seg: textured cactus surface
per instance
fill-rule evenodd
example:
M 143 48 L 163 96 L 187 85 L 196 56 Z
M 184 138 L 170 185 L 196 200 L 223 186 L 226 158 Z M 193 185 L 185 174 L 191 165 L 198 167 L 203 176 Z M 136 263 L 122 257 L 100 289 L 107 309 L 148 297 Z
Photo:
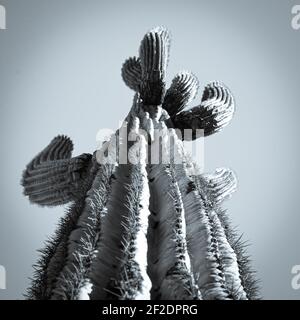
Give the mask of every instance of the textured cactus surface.
M 147 32 L 141 43 L 138 57 L 130 57 L 122 66 L 122 77 L 127 86 L 135 91 L 133 105 L 126 119 L 128 133 L 134 135 L 139 143 L 138 152 L 130 150 L 127 157 L 135 159 L 136 163 L 104 162 L 100 161 L 98 150 L 93 153 L 72 157 L 73 144 L 68 137 L 58 136 L 27 165 L 22 178 L 24 193 L 31 202 L 44 206 L 55 206 L 70 203 L 67 213 L 61 220 L 54 236 L 47 242 L 35 267 L 34 279 L 26 295 L 30 299 L 63 299 L 67 300 L 88 299 L 219 299 L 233 300 L 258 298 L 257 283 L 242 241 L 230 224 L 227 214 L 221 207 L 224 200 L 230 197 L 236 188 L 236 178 L 231 170 L 222 168 L 211 174 L 201 174 L 183 148 L 183 139 L 195 140 L 199 137 L 200 128 L 206 137 L 219 131 L 230 122 L 234 112 L 234 99 L 228 88 L 220 82 L 212 82 L 205 87 L 200 103 L 194 108 L 189 107 L 198 92 L 198 79 L 191 73 L 184 71 L 177 74 L 166 90 L 166 71 L 169 57 L 170 37 L 167 29 L 159 27 Z M 170 146 L 170 162 L 149 162 L 147 150 L 156 146 Z M 191 129 L 192 135 L 188 137 L 182 134 L 185 129 Z M 120 130 L 105 145 L 112 145 Z M 159 129 L 163 139 L 156 138 L 155 129 Z M 175 157 L 182 159 L 180 163 L 175 162 Z M 140 129 L 150 137 L 148 140 Z

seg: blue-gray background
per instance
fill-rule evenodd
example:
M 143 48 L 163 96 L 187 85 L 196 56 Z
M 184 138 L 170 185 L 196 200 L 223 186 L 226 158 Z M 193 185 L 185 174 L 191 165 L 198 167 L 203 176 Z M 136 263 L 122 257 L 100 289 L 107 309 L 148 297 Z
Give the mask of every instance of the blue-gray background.
M 222 80 L 233 90 L 237 104 L 237 112 L 230 126 L 221 133 L 205 139 L 205 170 L 209 172 L 220 166 L 233 167 L 239 178 L 239 190 L 227 204 L 233 222 L 251 243 L 249 250 L 261 281 L 263 297 L 273 299 L 300 298 L 300 292 L 291 288 L 291 267 L 300 263 L 299 173 L 299 120 L 300 32 L 291 28 L 291 8 L 298 1 L 278 0 L 235 0 L 136 1 L 56 0 L 1 0 L 7 11 L 7 31 L 0 30 L 0 143 L 1 147 L 0 168 L 1 172 L 0 187 L 0 264 L 7 268 L 7 290 L 0 290 L 0 299 L 15 298 L 21 299 L 32 273 L 32 265 L 38 257 L 36 250 L 42 246 L 46 237 L 51 235 L 59 218 L 63 215 L 64 208 L 48 209 L 29 204 L 19 184 L 22 171 L 28 161 L 56 135 L 62 133 L 69 135 L 75 143 L 75 154 L 94 151 L 96 144 L 96 132 L 101 128 L 116 128 L 131 106 L 133 93 L 121 82 L 120 68 L 126 57 L 137 54 L 139 42 L 146 31 L 157 25 L 165 25 L 171 30 L 173 37 L 168 81 L 181 69 L 192 70 L 199 78 L 201 86 L 212 80 Z

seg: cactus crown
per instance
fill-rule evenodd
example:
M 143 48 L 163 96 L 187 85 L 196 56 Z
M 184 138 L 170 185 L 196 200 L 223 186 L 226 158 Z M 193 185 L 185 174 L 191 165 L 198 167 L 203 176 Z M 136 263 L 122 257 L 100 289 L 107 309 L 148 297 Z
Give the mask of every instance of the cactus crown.
M 229 123 L 234 113 L 234 99 L 230 91 L 223 83 L 215 81 L 208 84 L 205 88 L 199 105 L 186 111 L 183 110 L 189 106 L 197 94 L 199 85 L 198 80 L 193 73 L 186 71 L 181 71 L 175 76 L 169 89 L 166 90 L 166 74 L 169 57 L 170 45 L 170 39 L 169 32 L 164 27 L 157 27 L 147 33 L 141 42 L 139 52 L 139 57 L 131 57 L 125 61 L 122 67 L 122 77 L 127 86 L 135 91 L 139 96 L 143 107 L 145 111 L 151 110 L 151 107 L 160 105 L 169 115 L 167 122 L 168 126 L 179 130 L 190 129 L 194 130 L 193 139 L 197 138 L 196 129 L 203 129 L 205 135 L 209 135 L 219 131 Z

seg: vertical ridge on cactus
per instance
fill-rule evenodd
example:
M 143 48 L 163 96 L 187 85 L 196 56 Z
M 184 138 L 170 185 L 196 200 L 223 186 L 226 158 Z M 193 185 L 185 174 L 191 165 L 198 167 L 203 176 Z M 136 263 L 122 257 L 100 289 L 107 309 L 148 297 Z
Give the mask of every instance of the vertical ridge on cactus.
M 71 233 L 68 239 L 68 250 L 66 262 L 57 279 L 56 286 L 51 299 L 78 299 L 83 297 L 82 291 L 90 284 L 89 274 L 92 262 L 95 256 L 95 252 L 101 228 L 101 224 L 106 212 L 106 204 L 110 190 L 111 176 L 113 170 L 112 166 L 109 165 L 100 167 L 98 171 L 91 188 L 87 193 L 83 208 L 82 213 L 77 222 L 77 226 Z
M 146 233 L 148 221 L 148 207 L 147 203 L 148 185 L 145 183 L 146 175 L 144 154 L 139 155 L 138 164 L 120 164 L 116 169 L 114 176 L 110 198 L 107 205 L 107 214 L 104 220 L 96 259 L 92 266 L 92 273 L 93 291 L 91 295 L 92 299 L 118 298 L 123 299 L 137 299 L 142 297 L 149 298 L 150 294 L 150 289 L 148 277 L 146 269 L 147 267 L 146 251 L 144 245 L 142 252 L 138 246 L 146 243 Z M 146 140 L 141 143 L 146 150 Z M 139 244 L 137 240 L 143 241 Z
M 261 299 L 259 292 L 259 284 L 256 278 L 256 271 L 252 268 L 251 264 L 251 260 L 246 250 L 247 244 L 233 227 L 232 227 L 227 214 L 226 211 L 219 208 L 217 211 L 217 213 L 228 240 L 236 255 L 240 276 L 242 286 L 246 293 L 247 299 L 254 300 Z
M 26 297 L 31 300 L 47 300 L 51 298 L 59 274 L 65 264 L 67 252 L 69 234 L 76 227 L 76 223 L 83 209 L 83 200 L 81 199 L 73 204 L 67 211 L 66 216 L 61 219 L 55 235 L 51 239 L 47 241 L 44 249 L 40 250 L 41 256 L 34 267 L 35 271 L 31 287 L 27 289 Z
M 237 180 L 232 170 L 220 168 L 211 174 L 199 173 L 184 149 L 183 139 L 198 139 L 198 129 L 203 130 L 205 137 L 220 131 L 232 120 L 235 107 L 233 95 L 225 85 L 216 80 L 205 87 L 200 105 L 189 109 L 190 104 L 197 94 L 198 80 L 192 73 L 183 71 L 177 74 L 171 84 L 170 88 L 166 90 L 166 75 L 170 46 L 169 32 L 161 26 L 149 31 L 142 40 L 139 50 L 139 56 L 127 59 L 122 67 L 121 74 L 126 85 L 135 92 L 132 108 L 121 127 L 101 148 L 93 153 L 72 157 L 73 143 L 67 136 L 58 136 L 29 163 L 23 173 L 21 184 L 30 201 L 41 206 L 53 206 L 71 203 L 66 215 L 62 218 L 55 234 L 46 244 L 36 265 L 31 287 L 27 291 L 27 299 L 79 300 L 88 299 L 115 299 L 119 300 L 158 299 L 206 299 L 239 300 L 259 298 L 257 281 L 244 245 L 236 230 L 232 228 L 227 213 L 222 207 L 224 201 L 230 198 L 237 187 Z M 126 135 L 125 157 L 116 142 L 124 140 L 124 131 Z M 181 135 L 187 128 L 192 131 L 192 136 Z

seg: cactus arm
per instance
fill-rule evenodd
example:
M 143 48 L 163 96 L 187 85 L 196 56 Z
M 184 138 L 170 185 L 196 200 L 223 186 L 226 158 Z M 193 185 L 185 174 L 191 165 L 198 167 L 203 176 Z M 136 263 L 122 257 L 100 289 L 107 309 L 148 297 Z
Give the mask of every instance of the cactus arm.
M 123 80 L 128 87 L 133 90 L 137 92 L 138 92 L 140 87 L 142 70 L 141 71 L 141 66 L 139 58 L 134 57 L 130 57 L 123 64 L 121 72 Z
M 258 293 L 259 289 L 258 282 L 256 279 L 256 272 L 252 269 L 250 259 L 245 250 L 247 245 L 237 231 L 233 228 L 226 212 L 226 210 L 221 209 L 220 206 L 225 200 L 229 199 L 236 190 L 237 186 L 237 178 L 232 170 L 224 168 L 219 168 L 212 174 L 203 174 L 194 176 L 194 180 L 197 188 L 202 195 L 206 208 L 213 208 L 213 212 L 214 229 L 218 232 L 221 239 L 226 238 L 228 244 L 224 243 L 228 250 L 233 250 L 234 254 L 231 254 L 231 257 L 235 256 L 236 262 L 231 260 L 231 264 L 235 264 L 237 269 L 235 273 L 228 274 L 228 288 L 231 283 L 232 295 L 235 299 L 246 298 L 252 300 L 260 298 Z M 234 280 L 234 274 L 239 274 L 239 279 Z M 241 290 L 242 287 L 245 293 L 245 295 Z M 227 265 L 230 260 L 230 259 L 227 259 Z
M 86 190 L 86 183 L 92 163 L 92 155 L 88 154 L 83 154 L 77 157 L 71 158 L 71 154 L 73 147 L 71 140 L 64 136 L 58 136 L 52 140 L 50 144 L 29 163 L 23 174 L 22 183 L 24 190 L 24 194 L 29 197 L 31 202 L 44 206 L 51 206 L 60 205 L 78 199 L 82 193 Z
M 213 206 L 221 205 L 224 201 L 230 198 L 237 188 L 237 179 L 235 174 L 232 170 L 225 168 L 217 168 L 214 173 L 210 174 L 206 174 L 196 175 L 194 178 L 196 183 L 199 190 L 202 189 L 202 193 L 206 193 L 206 198 L 210 201 L 210 205 Z
M 182 132 L 186 129 L 193 129 L 192 139 L 198 139 L 197 129 L 203 129 L 205 137 L 206 136 L 216 133 L 226 126 L 232 119 L 234 112 L 234 100 L 230 91 L 224 85 L 217 82 L 213 82 L 206 86 L 203 95 L 202 100 L 200 105 L 189 110 L 183 111 L 172 118 L 173 127 L 181 130 Z
M 159 27 L 152 30 L 145 35 L 141 43 L 139 52 L 142 72 L 140 91 L 141 97 L 145 105 L 161 105 L 165 91 L 165 82 L 167 63 L 168 63 L 170 38 L 167 30 L 161 27 Z
M 67 136 L 59 135 L 52 140 L 44 150 L 43 150 L 28 164 L 27 169 L 28 171 L 34 170 L 36 166 L 42 163 L 49 161 L 61 159 L 67 159 L 71 158 L 71 156 L 73 149 L 73 144 L 71 140 Z
M 223 223 L 219 213 L 220 211 L 219 206 L 225 199 L 229 198 L 236 188 L 236 179 L 232 171 L 224 169 L 218 169 L 215 174 L 205 175 L 200 175 L 198 180 L 192 178 L 194 175 L 188 175 L 193 179 L 189 182 L 189 194 L 198 197 L 200 203 L 204 214 L 210 235 L 211 243 L 208 248 L 212 248 L 213 256 L 216 257 L 217 274 L 221 276 L 220 283 L 222 283 L 223 293 L 225 294 L 224 298 L 229 299 L 240 300 L 249 299 L 241 271 L 239 259 L 239 255 L 233 242 L 229 241 L 228 232 L 226 229 L 227 225 Z M 215 293 L 221 290 L 214 291 L 207 290 L 209 286 L 204 282 L 207 281 L 199 276 L 199 287 L 204 297 L 208 299 L 216 299 Z M 194 253 L 192 253 L 193 250 L 191 246 L 191 254 L 197 259 L 200 250 L 198 247 Z M 193 245 L 193 236 L 192 229 L 190 229 L 191 241 L 190 245 Z M 186 219 L 192 218 L 195 212 L 189 211 L 190 216 Z M 215 268 L 211 268 L 208 273 L 214 272 Z M 202 180 L 200 186 L 196 181 Z M 194 242 L 195 246 L 198 243 Z
M 162 106 L 168 113 L 170 117 L 174 117 L 178 113 L 182 111 L 195 97 L 197 93 L 198 89 L 198 79 L 191 73 L 183 71 L 183 72 L 178 73 L 172 81 L 171 87 L 167 90 Z

